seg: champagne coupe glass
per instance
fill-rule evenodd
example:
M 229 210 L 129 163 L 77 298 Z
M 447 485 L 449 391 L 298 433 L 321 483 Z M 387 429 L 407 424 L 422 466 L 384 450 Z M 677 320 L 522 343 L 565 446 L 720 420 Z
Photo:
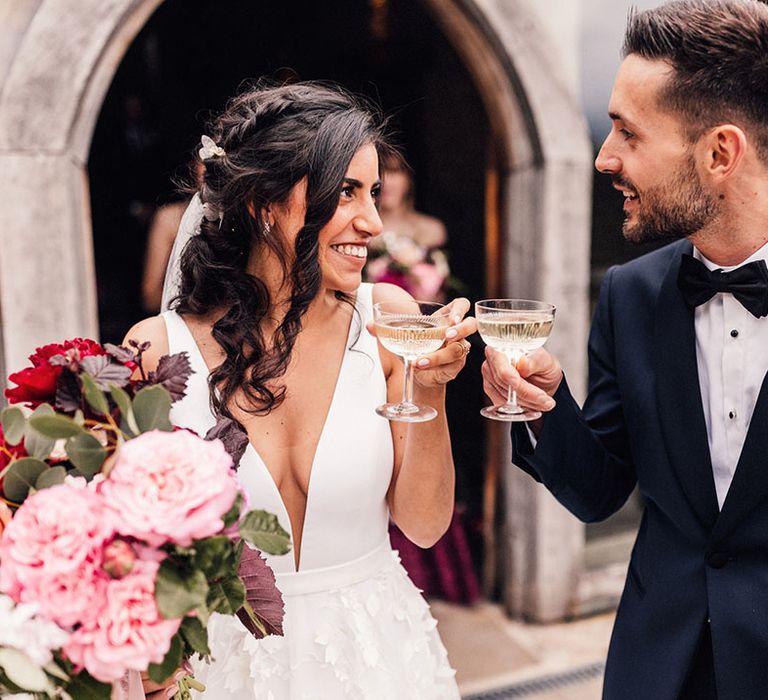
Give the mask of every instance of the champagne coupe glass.
M 548 338 L 554 321 L 555 309 L 553 305 L 539 301 L 515 299 L 494 299 L 480 301 L 475 304 L 475 310 L 479 333 L 486 344 L 505 355 L 512 364 L 516 366 L 520 359 L 527 353 L 543 346 Z M 509 386 L 506 404 L 483 408 L 480 413 L 487 418 L 502 421 L 529 421 L 541 417 L 541 412 L 525 409 L 518 405 L 516 392 Z
M 413 403 L 413 363 L 421 356 L 435 351 L 441 347 L 445 339 L 445 333 L 450 324 L 450 309 L 442 304 L 408 299 L 374 304 L 374 320 L 377 337 L 383 347 L 403 360 L 405 368 L 405 375 L 402 401 L 395 403 L 386 403 L 376 408 L 377 414 L 392 421 L 421 422 L 433 419 L 438 415 L 434 408 Z

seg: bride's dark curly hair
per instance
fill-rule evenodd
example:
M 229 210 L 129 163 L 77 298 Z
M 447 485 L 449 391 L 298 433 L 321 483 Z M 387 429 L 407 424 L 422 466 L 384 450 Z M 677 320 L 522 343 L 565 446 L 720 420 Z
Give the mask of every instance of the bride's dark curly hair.
M 178 314 L 204 315 L 221 310 L 225 312 L 213 325 L 212 334 L 225 353 L 225 359 L 208 377 L 213 410 L 234 420 L 229 407 L 240 390 L 247 404 L 238 407 L 252 414 L 267 414 L 283 400 L 285 388 L 267 384 L 285 373 L 303 316 L 321 288 L 321 273 L 318 260 L 318 233 L 335 213 L 349 162 L 363 145 L 374 144 L 381 157 L 392 152 L 381 113 L 362 99 L 330 84 L 299 83 L 285 86 L 257 86 L 233 99 L 207 132 L 226 154 L 206 159 L 200 197 L 214 221 L 203 217 L 200 234 L 191 238 L 182 253 L 180 290 L 173 305 Z M 272 301 L 265 283 L 246 269 L 252 250 L 265 247 L 271 249 L 281 262 L 291 290 L 290 305 L 274 335 L 272 348 L 267 347 L 261 321 L 270 315 Z M 306 217 L 292 251 L 287 250 L 280 232 L 266 226 L 261 214 L 269 204 L 286 204 L 294 187 L 306 177 Z M 337 297 L 351 301 L 338 291 Z

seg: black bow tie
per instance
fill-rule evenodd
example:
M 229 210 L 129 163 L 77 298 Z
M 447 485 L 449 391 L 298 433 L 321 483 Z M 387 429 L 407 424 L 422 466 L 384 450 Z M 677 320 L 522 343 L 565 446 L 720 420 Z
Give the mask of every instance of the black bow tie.
M 764 260 L 754 261 L 728 272 L 718 270 L 710 271 L 702 262 L 690 255 L 683 253 L 678 278 L 678 285 L 687 304 L 693 308 L 708 301 L 717 293 L 730 293 L 751 313 L 758 318 L 768 315 L 768 268 Z

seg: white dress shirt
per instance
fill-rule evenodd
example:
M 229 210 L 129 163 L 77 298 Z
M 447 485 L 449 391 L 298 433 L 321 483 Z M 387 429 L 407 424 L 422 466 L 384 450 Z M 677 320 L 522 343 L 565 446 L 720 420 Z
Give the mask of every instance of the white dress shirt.
M 730 293 L 717 293 L 712 299 L 695 309 L 696 354 L 700 387 L 718 504 L 722 508 L 737 465 L 762 383 L 768 367 L 768 316 L 758 319 L 749 312 Z M 712 270 L 729 271 L 749 262 L 768 259 L 768 243 L 739 265 L 728 267 L 721 267 L 710 261 L 694 247 L 694 256 Z M 672 346 L 669 352 L 676 352 Z

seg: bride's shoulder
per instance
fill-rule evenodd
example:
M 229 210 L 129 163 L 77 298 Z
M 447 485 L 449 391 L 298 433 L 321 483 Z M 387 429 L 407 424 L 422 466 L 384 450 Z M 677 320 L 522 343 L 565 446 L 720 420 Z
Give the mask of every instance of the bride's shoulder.
M 135 324 L 126 334 L 122 344 L 127 346 L 129 341 L 135 341 L 139 343 L 149 342 L 150 346 L 144 353 L 142 357 L 144 371 L 151 371 L 155 369 L 160 358 L 169 352 L 168 336 L 165 322 L 162 316 L 158 315 L 144 319 Z
M 372 297 L 373 303 L 377 303 L 395 301 L 411 300 L 412 296 L 405 290 L 397 285 L 382 282 L 373 284 Z

